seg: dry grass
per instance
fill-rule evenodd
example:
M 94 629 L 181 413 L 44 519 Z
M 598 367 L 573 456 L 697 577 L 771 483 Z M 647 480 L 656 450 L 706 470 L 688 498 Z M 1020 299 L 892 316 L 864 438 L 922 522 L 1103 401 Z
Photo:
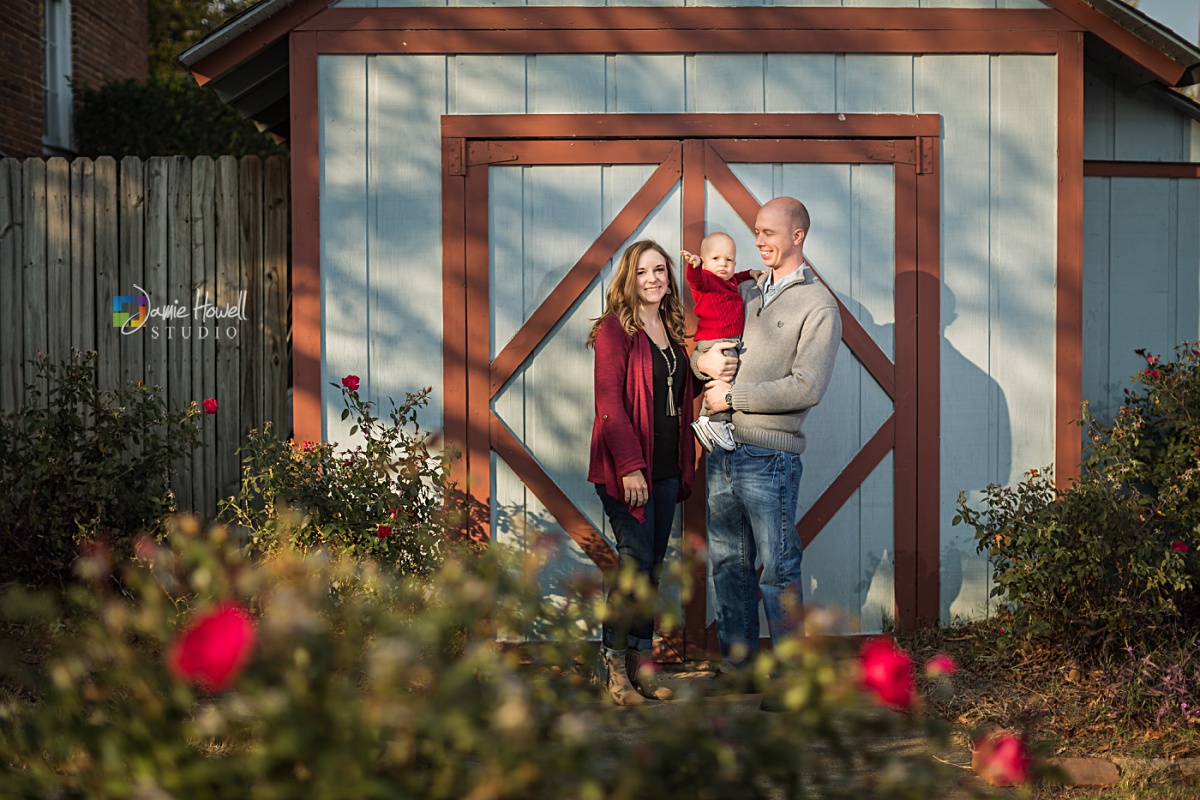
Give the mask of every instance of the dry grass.
M 1036 750 L 1044 757 L 1106 757 L 1118 763 L 1122 773 L 1121 783 L 1110 789 L 1039 788 L 1035 797 L 1059 800 L 1115 798 L 1144 798 L 1156 800 L 1195 800 L 1200 797 L 1200 762 L 1200 751 L 1200 728 L 1124 721 L 1113 713 L 1120 701 L 1106 685 L 1101 670 L 1085 668 L 1051 646 L 1028 641 L 1014 643 L 1001 635 L 994 624 L 980 621 L 959 627 L 924 630 L 896 637 L 919 663 L 943 651 L 953 657 L 959 666 L 948 691 L 938 692 L 935 686 L 927 686 L 931 712 L 953 723 L 955 744 L 969 748 L 972 733 L 990 725 L 1024 731 Z

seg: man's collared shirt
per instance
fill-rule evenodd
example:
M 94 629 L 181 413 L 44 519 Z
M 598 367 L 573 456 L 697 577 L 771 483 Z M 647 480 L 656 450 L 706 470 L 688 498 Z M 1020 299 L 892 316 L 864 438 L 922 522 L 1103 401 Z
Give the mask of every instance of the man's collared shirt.
M 804 275 L 805 267 L 811 267 L 805 258 L 797 269 L 785 276 L 776 283 L 774 280 L 773 270 L 768 272 L 768 276 L 763 291 L 763 309 L 780 293 L 783 288 L 792 283 L 798 281 L 803 281 Z

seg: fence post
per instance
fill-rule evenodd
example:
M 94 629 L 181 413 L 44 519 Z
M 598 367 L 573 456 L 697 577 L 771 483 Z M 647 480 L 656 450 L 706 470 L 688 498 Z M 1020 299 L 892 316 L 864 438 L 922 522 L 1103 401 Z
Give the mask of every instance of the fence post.
M 115 390 L 119 388 L 122 374 L 120 346 L 122 337 L 113 327 L 112 307 L 115 296 L 125 293 L 120 286 L 119 251 L 119 197 L 117 165 L 113 157 L 103 156 L 95 160 L 95 196 L 96 217 L 95 226 L 96 280 L 95 297 L 100 306 L 97 313 L 95 331 L 95 347 L 98 353 L 97 368 L 98 389 Z
M 26 386 L 35 383 L 36 367 L 30 360 L 39 352 L 44 353 L 48 351 L 46 250 L 46 165 L 41 159 L 28 158 L 23 165 L 24 213 L 23 281 L 24 299 L 24 338 L 22 356 Z M 47 386 L 43 385 L 38 388 L 44 392 Z
M 223 498 L 235 492 L 240 480 L 240 467 L 236 451 L 240 444 L 242 410 L 240 393 L 241 373 L 239 338 L 228 336 L 228 325 L 218 324 L 219 335 L 216 339 L 216 395 L 220 408 L 217 418 L 216 470 L 217 480 L 217 496 Z M 216 224 L 215 302 L 218 307 L 224 308 L 239 302 L 240 264 L 239 259 L 238 160 L 230 155 L 218 158 L 215 180 Z
M 193 295 L 199 294 L 208 303 L 216 299 L 215 282 L 215 166 L 212 157 L 200 156 L 192 164 L 191 207 L 191 258 Z M 196 512 L 206 518 L 214 516 L 217 509 L 218 487 L 216 475 L 217 422 L 206 418 L 202 425 L 202 447 L 197 450 L 193 459 L 193 487 Z M 214 337 L 207 337 L 193 341 L 193 362 L 192 375 L 193 397 L 199 402 L 216 394 L 216 343 Z
M 19 160 L 1 159 L 0 164 L 0 296 L 13 299 L 8 305 L 7 312 L 0 321 L 0 410 L 14 410 L 20 405 L 24 389 L 23 357 L 24 349 L 23 333 L 25 304 L 23 285 L 23 218 L 22 169 Z
M 47 161 L 46 208 L 47 350 L 54 363 L 62 364 L 69 358 L 71 346 L 71 289 L 70 282 L 72 277 L 70 223 L 71 200 L 70 195 L 70 165 L 64 158 L 56 157 Z
M 96 343 L 98 310 L 96 293 L 97 283 L 95 252 L 96 227 L 95 180 L 95 165 L 90 158 L 78 158 L 70 164 L 71 193 L 70 216 L 71 220 L 70 307 L 70 345 L 82 351 L 96 350 Z
M 118 294 L 137 297 L 139 291 L 135 286 L 145 288 L 143 252 L 144 240 L 144 202 L 143 165 L 140 159 L 128 156 L 121 159 L 120 174 L 119 249 L 118 253 L 119 275 Z M 119 385 L 142 380 L 144 359 L 143 337 L 135 333 L 125 335 L 115 332 L 119 337 L 121 376 Z
M 287 158 L 272 156 L 266 160 L 264 187 L 264 265 L 263 290 L 264 394 L 272 403 L 266 410 L 266 419 L 273 421 L 273 431 L 277 437 L 286 438 L 291 435 L 291 412 L 287 391 L 290 374 L 288 314 L 289 289 L 288 284 L 289 203 Z
M 145 193 L 144 210 L 144 283 L 140 284 L 148 291 L 148 301 L 151 309 L 171 305 L 177 298 L 170 297 L 167 259 L 168 239 L 168 158 L 154 157 L 146 162 L 144 176 Z M 168 326 L 174 324 L 173 320 L 150 322 L 136 335 L 142 342 L 144 362 L 143 377 L 145 384 L 153 390 L 161 392 L 161 400 L 167 402 L 169 377 L 167 372 Z
M 200 344 L 194 338 L 198 330 L 195 320 L 191 315 L 195 307 L 195 299 L 192 292 L 191 241 L 191 161 L 185 156 L 176 156 L 165 160 L 166 176 L 167 283 L 170 302 L 179 304 L 189 313 L 167 341 L 167 401 L 172 411 L 184 408 L 193 400 L 191 375 L 194 359 L 194 349 Z M 175 493 L 180 509 L 196 510 L 193 492 L 194 485 L 191 473 L 195 471 L 194 453 L 184 453 L 176 463 Z

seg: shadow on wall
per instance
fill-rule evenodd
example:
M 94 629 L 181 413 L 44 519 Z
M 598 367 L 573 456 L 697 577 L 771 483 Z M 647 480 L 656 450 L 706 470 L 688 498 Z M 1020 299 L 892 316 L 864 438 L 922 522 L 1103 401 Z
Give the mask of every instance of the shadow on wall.
M 964 415 L 987 429 L 987 452 L 968 455 L 952 464 L 953 474 L 947 474 L 946 454 L 958 446 L 954 441 L 944 441 L 942 448 L 942 528 L 940 561 L 941 581 L 939 616 L 942 624 L 951 624 L 955 619 L 976 618 L 990 610 L 991 577 L 985 554 L 977 553 L 972 528 L 949 527 L 948 522 L 955 512 L 958 490 L 976 494 L 991 482 L 1007 482 L 1012 470 L 1013 435 L 1009 409 L 1003 389 L 987 371 L 958 351 L 946 336 L 946 330 L 957 319 L 955 294 L 943 283 L 941 291 L 940 373 L 943 381 L 942 424 L 948 415 Z M 974 407 L 960 400 L 955 386 L 948 381 L 972 388 L 964 395 L 969 403 L 982 396 L 987 398 L 987 407 Z
M 948 415 L 965 415 L 987 430 L 987 446 L 984 452 L 972 453 L 950 465 L 954 474 L 947 474 L 946 452 L 971 443 L 942 442 L 941 518 L 947 520 L 952 516 L 958 490 L 975 491 L 996 480 L 1007 480 L 1011 470 L 1012 433 L 1008 407 L 1003 390 L 988 372 L 962 354 L 946 337 L 946 330 L 957 318 L 955 294 L 943 283 L 940 294 L 941 304 L 940 365 L 943 430 Z M 971 530 L 958 527 L 948 529 L 943 521 L 940 549 L 940 587 L 939 619 L 944 625 L 958 618 L 976 617 L 987 611 L 991 583 L 985 555 L 976 552 Z M 894 554 L 889 548 L 882 551 L 867 549 L 862 554 L 861 575 L 856 590 L 863 602 L 862 611 L 864 623 L 878 613 L 886 617 L 892 601 L 888 584 L 894 581 Z M 893 335 L 894 324 L 877 325 L 866 307 L 858 306 L 858 321 L 875 341 L 889 341 Z M 986 405 L 977 407 L 966 404 L 986 396 Z M 955 392 L 955 385 L 965 388 L 961 394 Z M 857 306 L 843 297 L 850 307 Z

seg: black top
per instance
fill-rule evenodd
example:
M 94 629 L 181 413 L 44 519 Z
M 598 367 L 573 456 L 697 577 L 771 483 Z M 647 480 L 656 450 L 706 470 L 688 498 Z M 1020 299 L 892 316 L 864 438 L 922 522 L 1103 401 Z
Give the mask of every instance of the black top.
M 683 398 L 684 370 L 689 368 L 688 358 L 673 343 L 669 345 L 672 351 L 671 358 L 652 341 L 653 349 L 654 439 L 651 474 L 651 481 L 680 476 L 680 418 L 679 409 Z M 667 382 L 669 367 L 674 364 L 672 392 L 675 412 L 674 416 L 667 416 Z

